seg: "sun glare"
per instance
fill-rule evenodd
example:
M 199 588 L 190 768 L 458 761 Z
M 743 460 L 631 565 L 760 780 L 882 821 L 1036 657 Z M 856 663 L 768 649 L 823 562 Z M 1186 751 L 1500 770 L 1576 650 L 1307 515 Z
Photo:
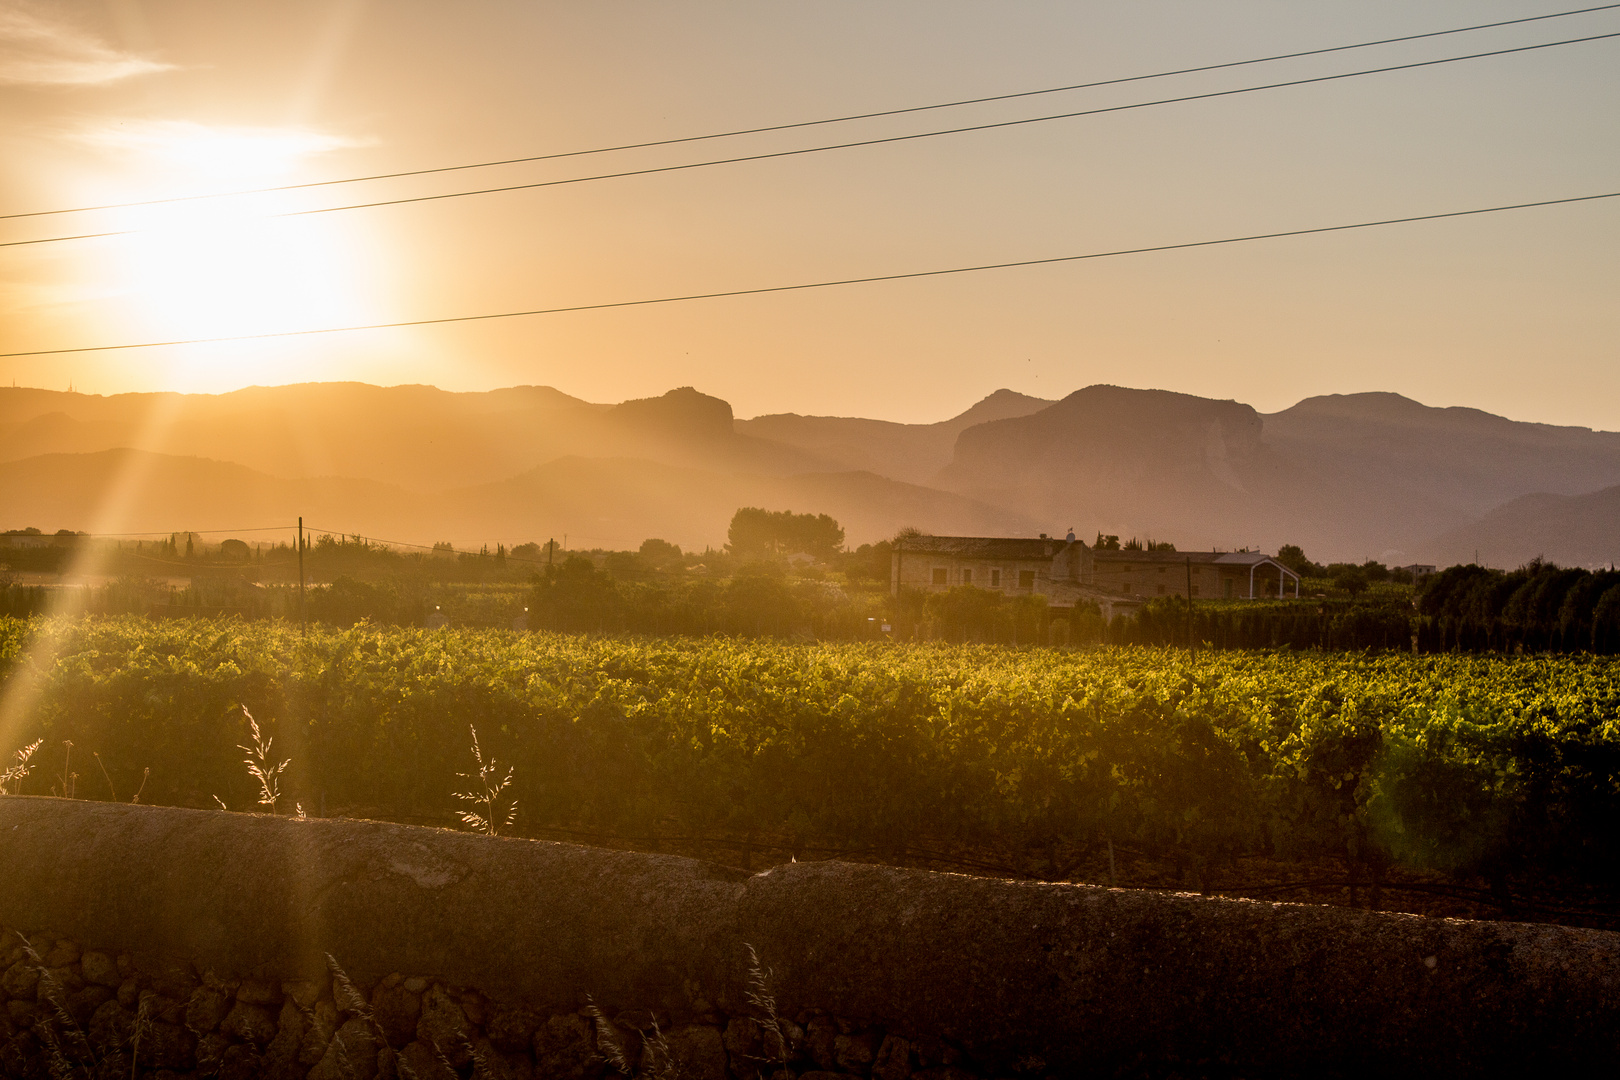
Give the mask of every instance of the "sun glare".
M 169 222 L 131 240 L 125 261 L 127 286 L 150 327 L 162 336 L 179 338 L 210 337 L 271 333 L 338 324 L 357 316 L 352 268 L 342 236 L 335 236 L 330 223 L 299 219 L 266 218 L 232 209 L 190 207 L 167 214 Z
M 137 231 L 117 241 L 117 284 L 141 333 L 165 340 L 228 337 L 313 329 L 368 321 L 356 221 L 329 216 L 277 217 L 297 205 L 284 194 L 268 193 L 128 209 L 118 227 Z M 297 179 L 300 160 L 349 143 L 302 130 L 211 128 L 190 124 L 164 124 L 95 136 L 91 141 L 134 154 L 138 166 L 168 194 L 176 190 L 172 179 L 183 176 L 187 187 L 209 191 L 266 187 Z M 180 364 L 206 363 L 203 353 Z

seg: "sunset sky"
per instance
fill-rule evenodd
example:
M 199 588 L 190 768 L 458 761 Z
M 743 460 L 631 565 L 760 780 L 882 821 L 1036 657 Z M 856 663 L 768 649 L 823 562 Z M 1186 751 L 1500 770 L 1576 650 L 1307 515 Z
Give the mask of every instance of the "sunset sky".
M 1133 103 L 1620 31 L 1620 9 L 1491 30 L 1185 76 L 768 134 L 303 190 L 0 221 L 0 242 L 133 229 L 129 236 L 0 247 L 0 352 L 237 335 L 592 304 L 1144 247 L 1620 191 L 1620 37 L 1366 77 L 919 140 L 522 191 L 291 217 L 293 211 L 618 172 Z M 612 2 L 26 3 L 0 0 L 0 214 L 216 193 L 592 149 L 1140 75 L 1574 9 L 1540 2 L 1298 2 L 633 4 Z M 1279 409 L 1312 394 L 1392 389 L 1433 405 L 1470 405 L 1522 419 L 1620 429 L 1620 198 L 1561 206 L 1218 247 L 808 291 L 457 324 L 213 344 L 0 359 L 0 380 L 55 389 L 211 391 L 309 380 L 428 383 L 455 390 L 543 383 L 594 401 L 618 401 L 688 384 L 730 400 L 740 416 L 785 411 L 936 421 L 1002 386 L 1051 398 L 1095 382 L 1176 390 Z

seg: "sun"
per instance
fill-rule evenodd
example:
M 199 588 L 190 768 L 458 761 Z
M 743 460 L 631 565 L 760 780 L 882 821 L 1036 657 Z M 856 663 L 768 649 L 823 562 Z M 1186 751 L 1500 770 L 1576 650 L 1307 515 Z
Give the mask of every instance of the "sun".
M 173 212 L 171 220 L 130 242 L 124 261 L 125 287 L 153 332 L 168 339 L 208 338 L 286 332 L 342 324 L 358 316 L 355 268 L 345 238 L 326 221 L 259 216 L 234 208 L 189 207 Z
M 341 214 L 289 215 L 312 204 L 308 193 L 269 192 L 131 208 L 121 212 L 120 228 L 132 230 L 111 248 L 114 283 L 139 334 L 166 341 L 248 336 L 354 325 L 376 315 L 364 271 L 367 247 L 361 227 Z M 312 155 L 343 145 L 332 138 L 298 130 L 211 127 L 170 123 L 106 135 L 100 140 L 132 157 L 142 187 L 167 194 L 234 191 L 271 187 L 308 178 L 299 166 Z

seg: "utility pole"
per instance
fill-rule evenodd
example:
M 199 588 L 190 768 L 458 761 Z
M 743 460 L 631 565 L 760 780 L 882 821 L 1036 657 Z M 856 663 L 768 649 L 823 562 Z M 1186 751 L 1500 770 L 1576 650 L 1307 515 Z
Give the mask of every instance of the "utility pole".
M 304 549 L 303 517 L 299 516 L 298 521 L 298 536 L 297 534 L 299 589 L 299 608 L 301 627 L 301 632 L 307 635 L 307 620 L 305 598 Z
M 903 578 L 903 559 L 904 537 L 898 537 L 895 542 L 894 552 L 895 556 L 893 596 L 898 599 Z
M 552 566 L 555 552 L 557 544 L 555 538 L 548 539 L 547 551 L 548 555 L 547 563 L 548 567 Z
M 1186 561 L 1187 585 L 1187 608 L 1186 612 L 1187 640 L 1189 651 L 1193 651 L 1194 645 L 1192 614 L 1192 599 L 1193 591 L 1190 555 Z

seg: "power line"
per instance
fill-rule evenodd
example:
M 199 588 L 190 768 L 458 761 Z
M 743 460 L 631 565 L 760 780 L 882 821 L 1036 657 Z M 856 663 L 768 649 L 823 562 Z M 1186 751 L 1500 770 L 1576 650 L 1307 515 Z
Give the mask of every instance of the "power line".
M 236 191 L 0 215 L 0 220 L 111 210 L 288 191 L 487 168 L 674 145 L 821 126 L 1061 93 L 1254 65 L 1433 38 L 1619 9 L 1618 3 L 1410 35 L 1084 83 L 804 121 L 588 149 L 304 183 L 245 189 Z
M 202 530 L 192 529 L 115 533 L 68 532 L 63 538 L 70 540 L 101 539 L 137 539 L 147 537 L 164 537 L 189 534 L 198 536 L 242 533 L 288 531 L 297 529 L 295 524 L 284 525 L 262 526 L 228 529 L 218 529 Z M 48 534 L 44 533 L 34 534 L 12 530 L 0 533 L 0 535 L 37 535 L 52 540 L 61 533 Z
M 1620 197 L 1620 191 L 1605 193 L 1266 233 L 1016 261 L 793 284 L 531 310 L 446 317 L 291 331 L 2 353 L 0 358 L 57 355 L 307 336 L 322 334 L 446 324 L 601 310 L 796 291 L 942 276 L 1216 246 L 1478 215 L 1533 208 L 1587 202 Z
M 1085 117 L 1335 81 L 1616 38 L 1620 36 L 1617 32 L 1403 64 L 1141 102 L 840 143 L 561 179 L 462 191 L 408 197 L 264 215 L 262 219 L 280 219 L 529 190 L 799 156 Z M 130 229 L 2 242 L 0 248 L 135 235 L 159 230 Z

